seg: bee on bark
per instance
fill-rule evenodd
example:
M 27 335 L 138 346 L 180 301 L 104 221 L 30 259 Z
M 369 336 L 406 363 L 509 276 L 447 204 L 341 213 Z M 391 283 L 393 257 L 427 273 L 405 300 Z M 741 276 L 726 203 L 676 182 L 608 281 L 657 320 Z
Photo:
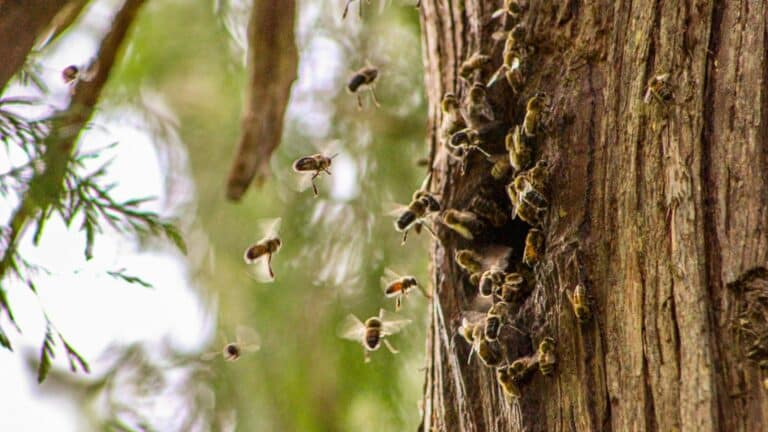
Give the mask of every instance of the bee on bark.
M 425 179 L 420 188 L 413 194 L 411 202 L 406 206 L 398 206 L 389 214 L 396 216 L 395 225 L 396 230 L 403 233 L 403 237 L 402 244 L 406 243 L 408 231 L 413 228 L 419 234 L 422 226 L 436 238 L 437 238 L 427 219 L 436 213 L 440 211 L 440 204 L 437 197 L 427 191 L 426 189 L 432 175 L 428 175 Z
M 249 272 L 253 278 L 261 282 L 272 282 L 275 276 L 271 264 L 272 258 L 281 248 L 282 242 L 278 235 L 281 219 L 278 218 L 262 222 L 264 237 L 260 240 L 247 248 L 244 253 L 244 261 L 249 267 Z
M 502 8 L 495 11 L 492 15 L 492 19 L 497 19 L 506 15 L 516 20 L 522 12 L 522 8 L 517 0 L 505 0 Z
M 545 337 L 539 345 L 538 352 L 538 357 L 539 369 L 544 376 L 549 376 L 553 373 L 556 362 L 555 347 L 555 342 L 553 338 L 549 337 Z
M 499 290 L 504 281 L 506 275 L 504 271 L 497 267 L 494 267 L 482 273 L 479 280 L 478 285 L 479 294 L 484 297 L 490 297 Z
M 514 129 L 510 129 L 505 138 L 505 146 L 508 153 L 510 166 L 514 169 L 517 174 L 528 168 L 533 162 L 535 155 L 535 150 L 531 139 L 526 138 L 522 133 L 520 126 L 516 125 Z
M 543 250 L 544 240 L 545 240 L 544 235 L 541 230 L 535 228 L 531 228 L 526 236 L 523 258 L 523 263 L 527 266 L 532 267 L 539 262 Z
M 546 107 L 545 94 L 540 92 L 539 92 L 528 100 L 526 108 L 526 113 L 523 124 L 523 133 L 528 137 L 535 137 L 539 131 L 544 129 L 542 117 Z
M 386 338 L 399 332 L 412 321 L 406 319 L 402 319 L 380 308 L 378 316 L 371 317 L 363 323 L 356 316 L 351 314 L 346 317 L 339 329 L 339 336 L 345 339 L 352 340 L 361 343 L 364 349 L 364 358 L 366 363 L 370 361 L 370 353 L 379 349 L 382 343 L 386 346 L 388 350 L 396 355 L 399 351 L 392 346 Z
M 460 326 L 458 332 L 465 340 L 469 345 L 474 345 L 475 338 L 474 335 L 476 327 L 480 326 L 479 322 L 472 322 L 465 317 L 464 317 Z
M 476 273 L 471 273 L 469 277 L 469 281 L 472 286 L 479 286 L 483 273 L 481 272 L 474 272 Z
M 463 211 L 452 209 L 448 209 L 442 213 L 442 223 L 453 231 L 457 233 L 467 240 L 473 240 L 487 230 L 487 227 L 485 223 L 477 217 L 475 213 L 468 211 Z
M 530 373 L 534 371 L 537 366 L 538 362 L 536 358 L 529 356 L 519 358 L 512 362 L 509 366 L 509 372 L 517 382 L 524 380 Z
M 253 329 L 243 326 L 236 327 L 236 336 L 235 341 L 228 340 L 223 336 L 223 349 L 216 351 L 206 353 L 201 356 L 202 360 L 207 361 L 211 360 L 220 355 L 227 361 L 236 361 L 245 353 L 254 352 L 260 350 L 260 336 Z
M 298 173 L 304 174 L 311 185 L 315 196 L 319 195 L 315 180 L 319 176 L 323 173 L 325 173 L 330 176 L 331 175 L 330 168 L 333 160 L 338 154 L 329 156 L 320 153 L 307 156 L 305 156 L 298 159 L 293 163 L 293 170 Z M 299 188 L 304 188 L 303 183 Z
M 512 183 L 508 185 L 507 190 L 515 215 L 532 226 L 540 226 L 543 220 L 545 213 L 549 206 L 549 202 L 545 196 L 547 171 L 548 164 L 544 161 L 539 161 L 533 168 L 516 176 Z
M 649 104 L 653 98 L 661 105 L 665 105 L 673 99 L 672 87 L 669 81 L 670 74 L 668 73 L 654 75 L 648 82 L 644 98 L 644 103 Z
M 570 301 L 575 315 L 580 324 L 584 324 L 588 323 L 591 317 L 591 312 L 588 304 L 588 300 L 585 286 L 582 284 L 577 284 L 572 293 L 573 294 L 568 295 Z
M 510 304 L 503 302 L 497 302 L 488 310 L 485 320 L 485 339 L 490 342 L 496 341 L 503 325 L 506 323 L 508 315 L 510 312 Z
M 482 126 L 494 120 L 495 116 L 491 105 L 487 95 L 487 90 L 484 84 L 476 82 L 472 86 L 465 100 L 463 110 L 464 117 L 469 128 L 478 129 Z
M 505 155 L 495 155 L 491 157 L 491 161 L 493 164 L 491 170 L 491 175 L 495 180 L 499 181 L 503 181 L 508 179 L 509 175 L 512 171 L 512 168 L 509 157 Z
M 508 403 L 511 403 L 520 398 L 522 394 L 518 385 L 517 381 L 511 372 L 509 366 L 504 367 L 499 367 L 496 371 L 497 382 L 498 382 Z
M 470 210 L 482 218 L 490 222 L 492 226 L 498 228 L 503 226 L 509 222 L 508 211 L 502 208 L 496 200 L 490 198 L 481 190 L 473 197 L 468 206 Z
M 469 82 L 473 81 L 475 76 L 483 70 L 490 62 L 491 58 L 487 55 L 480 52 L 475 52 L 466 60 L 462 63 L 459 70 L 459 74 L 461 78 Z
M 441 104 L 442 116 L 440 132 L 441 140 L 444 143 L 448 143 L 453 134 L 467 127 L 461 112 L 460 105 L 456 96 L 452 93 L 446 93 L 443 97 Z
M 446 147 L 449 156 L 461 163 L 461 171 L 462 175 L 465 173 L 467 158 L 471 152 L 476 151 L 482 154 L 489 160 L 493 157 L 481 147 L 484 143 L 477 130 L 470 128 L 466 128 L 453 134 Z
M 347 89 L 350 93 L 356 94 L 359 109 L 362 109 L 362 98 L 360 92 L 366 89 L 370 91 L 374 104 L 378 107 L 380 106 L 375 93 L 375 82 L 378 77 L 379 69 L 369 64 L 354 73 L 348 82 Z
M 505 51 L 502 64 L 491 77 L 487 83 L 487 87 L 491 87 L 503 77 L 515 94 L 519 93 L 522 89 L 525 83 L 525 65 L 524 60 L 516 53 L 512 52 L 506 53 Z
M 498 288 L 496 292 L 497 297 L 503 302 L 510 303 L 518 303 L 523 300 L 525 296 L 529 293 L 529 287 L 528 282 L 523 274 L 516 272 L 506 273 L 503 281 Z
M 526 57 L 532 49 L 527 45 L 528 35 L 528 28 L 522 23 L 518 23 L 510 31 L 499 31 L 492 34 L 492 39 L 498 41 L 504 40 L 505 42 L 503 52 L 505 54 L 513 54 L 522 57 Z
M 487 341 L 483 336 L 480 336 L 477 345 L 477 352 L 478 356 L 486 367 L 494 367 L 500 364 L 503 360 L 503 356 L 499 346 L 495 343 Z
M 395 310 L 398 311 L 401 307 L 403 299 L 415 290 L 421 290 L 414 276 L 403 276 L 398 274 L 390 269 L 385 269 L 381 281 L 386 298 L 395 298 Z M 428 294 L 422 291 L 426 297 Z

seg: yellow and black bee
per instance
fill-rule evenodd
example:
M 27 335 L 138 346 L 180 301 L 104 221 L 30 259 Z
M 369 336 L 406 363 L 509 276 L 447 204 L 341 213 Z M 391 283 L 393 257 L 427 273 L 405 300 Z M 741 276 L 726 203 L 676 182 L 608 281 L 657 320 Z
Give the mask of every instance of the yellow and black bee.
M 369 64 L 355 72 L 349 80 L 347 86 L 348 91 L 357 95 L 358 108 L 362 109 L 362 99 L 360 93 L 362 90 L 367 89 L 370 91 L 374 104 L 378 107 L 380 106 L 375 93 L 375 82 L 378 78 L 379 72 L 378 68 Z
M 556 363 L 555 346 L 555 340 L 551 337 L 545 337 L 539 345 L 538 352 L 538 357 L 539 369 L 544 376 L 550 376 L 554 369 Z
M 414 276 L 402 276 L 390 269 L 385 269 L 381 281 L 384 291 L 385 296 L 389 298 L 395 298 L 395 307 L 396 311 L 400 309 L 403 299 L 409 295 L 412 291 L 421 289 Z M 427 294 L 422 291 L 426 297 Z
M 379 349 L 382 343 L 386 346 L 388 350 L 394 354 L 400 352 L 392 346 L 386 338 L 399 332 L 412 321 L 405 319 L 401 319 L 380 308 L 379 315 L 369 318 L 363 323 L 356 316 L 351 314 L 347 316 L 339 329 L 339 336 L 343 338 L 358 342 L 363 345 L 365 362 L 370 362 L 370 353 Z
M 251 275 L 257 280 L 263 282 L 270 282 L 274 280 L 274 273 L 271 265 L 272 257 L 278 252 L 282 245 L 282 241 L 278 236 L 281 219 L 277 218 L 263 222 L 265 235 L 262 239 L 248 247 L 244 253 L 244 262 L 252 267 Z
M 318 196 L 318 190 L 314 180 L 322 173 L 326 173 L 327 175 L 331 175 L 330 169 L 333 160 L 338 154 L 329 156 L 319 153 L 313 155 L 302 157 L 293 162 L 293 171 L 304 174 L 311 174 L 309 180 L 313 189 L 314 195 Z
M 223 349 L 216 351 L 205 353 L 200 358 L 205 361 L 211 360 L 220 355 L 227 361 L 236 361 L 245 353 L 254 352 L 260 350 L 260 336 L 251 328 L 239 325 L 236 329 L 236 336 L 235 341 L 230 341 L 223 337 Z

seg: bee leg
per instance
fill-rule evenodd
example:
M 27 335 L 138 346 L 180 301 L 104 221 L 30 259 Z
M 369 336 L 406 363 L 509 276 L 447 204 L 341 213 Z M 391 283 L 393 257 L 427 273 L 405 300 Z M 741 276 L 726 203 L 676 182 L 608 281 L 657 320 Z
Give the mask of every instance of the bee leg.
M 364 349 L 364 361 L 365 363 L 369 363 L 371 360 L 370 352 L 366 349 Z
M 327 168 L 322 171 L 324 172 L 328 175 L 329 175 L 330 177 L 331 173 Z
M 363 14 L 362 10 L 363 6 L 363 1 L 361 0 L 359 0 L 359 9 L 358 7 L 359 16 L 362 20 Z
M 376 107 L 380 107 L 381 106 L 376 96 L 375 91 L 373 86 L 370 86 L 370 90 L 372 97 L 373 100 Z
M 343 9 L 342 19 L 346 18 L 350 3 L 354 0 L 347 0 L 345 4 L 344 11 Z
M 475 146 L 475 149 L 486 157 L 486 158 L 491 159 L 492 157 L 489 153 L 480 147 L 479 146 Z
M 399 294 L 396 298 L 395 303 L 395 308 L 398 312 L 401 307 L 402 300 L 400 295 Z
M 363 110 L 362 99 L 359 93 L 357 93 L 358 110 Z
M 383 342 L 384 344 L 391 353 L 395 354 L 400 353 L 398 352 L 400 351 L 393 347 L 387 339 L 383 339 Z
M 318 196 L 319 194 L 315 181 L 319 174 L 319 172 L 317 172 L 312 176 L 311 181 L 311 182 L 313 190 L 315 196 Z

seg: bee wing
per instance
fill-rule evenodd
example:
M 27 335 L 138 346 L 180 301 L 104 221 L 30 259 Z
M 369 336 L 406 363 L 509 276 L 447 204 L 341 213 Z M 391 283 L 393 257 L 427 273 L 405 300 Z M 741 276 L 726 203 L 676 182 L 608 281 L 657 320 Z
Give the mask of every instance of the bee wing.
M 492 39 L 496 41 L 501 41 L 506 39 L 507 37 L 508 32 L 506 31 L 497 31 L 492 34 Z
M 348 314 L 339 326 L 337 333 L 339 337 L 355 341 L 360 343 L 366 332 L 365 325 L 353 314 Z
M 249 327 L 241 325 L 236 326 L 236 339 L 238 344 L 242 347 L 244 351 L 251 352 L 259 350 L 261 346 L 261 338 L 259 334 L 253 329 Z
M 264 235 L 264 239 L 273 238 L 277 237 L 280 229 L 282 219 L 279 216 L 278 218 L 268 219 L 263 220 L 259 224 L 260 230 Z
M 379 315 L 382 321 L 382 333 L 385 335 L 392 335 L 397 333 L 401 331 L 406 326 L 411 323 L 411 319 L 402 319 L 397 315 L 388 311 L 381 309 Z
M 401 275 L 390 268 L 385 268 L 384 271 L 382 278 L 383 282 L 386 278 L 386 283 L 392 282 L 393 280 L 398 279 L 402 277 L 402 275 Z
M 506 11 L 506 9 L 502 8 L 501 9 L 497 9 L 491 16 L 492 19 L 497 19 L 505 15 Z
M 246 271 L 250 277 L 258 282 L 265 283 L 269 283 L 274 281 L 274 278 L 271 273 L 269 267 L 268 261 L 266 255 L 261 257 L 253 262 L 248 264 Z
M 404 211 L 408 209 L 408 206 L 398 203 L 390 202 L 384 204 L 385 214 L 395 217 L 399 217 Z
M 486 85 L 486 87 L 492 87 L 495 83 L 497 81 L 501 78 L 506 71 L 507 67 L 506 65 L 502 65 L 491 77 Z
M 425 192 L 429 190 L 429 186 L 431 181 L 432 172 L 429 172 L 423 181 L 419 189 L 420 190 Z

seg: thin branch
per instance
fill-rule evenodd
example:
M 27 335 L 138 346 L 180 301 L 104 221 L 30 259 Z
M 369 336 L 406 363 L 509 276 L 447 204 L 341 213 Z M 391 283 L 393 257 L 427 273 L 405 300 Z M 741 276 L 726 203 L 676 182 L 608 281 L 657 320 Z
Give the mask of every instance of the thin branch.
M 248 28 L 248 69 L 250 85 L 242 120 L 242 133 L 237 153 L 230 171 L 227 187 L 227 197 L 231 200 L 239 200 L 252 182 L 261 183 L 269 173 L 269 158 L 279 145 L 282 134 L 283 120 L 290 95 L 290 89 L 297 76 L 298 54 L 294 36 L 295 0 L 287 0 L 278 2 L 271 0 L 254 0 Z

